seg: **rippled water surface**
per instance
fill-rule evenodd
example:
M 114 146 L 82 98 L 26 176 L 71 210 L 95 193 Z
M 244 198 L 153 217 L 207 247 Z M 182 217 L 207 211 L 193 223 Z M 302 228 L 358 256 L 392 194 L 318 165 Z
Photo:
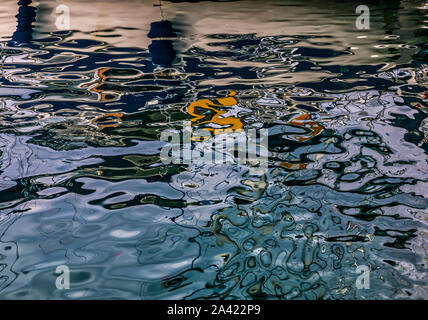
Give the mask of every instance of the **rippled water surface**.
M 1 0 L 0 11 L 0 299 L 340 299 L 427 299 L 428 128 L 427 111 L 427 7 L 424 1 L 366 1 L 370 11 L 370 30 L 358 30 L 355 24 L 357 3 L 352 1 L 130 1 L 22 1 Z M 221 136 L 228 130 L 267 129 L 269 136 L 269 166 L 266 172 L 255 174 L 248 165 L 233 163 L 164 164 L 160 159 L 162 131 L 169 129 L 181 130 L 185 120 L 195 129 L 204 128 Z M 67 265 L 71 271 L 71 289 L 59 291 L 55 285 L 58 265 Z M 369 269 L 369 289 L 356 287 L 357 268 L 365 265 Z M 58 5 L 66 5 L 70 14 L 70 28 L 58 26 L 58 9 Z

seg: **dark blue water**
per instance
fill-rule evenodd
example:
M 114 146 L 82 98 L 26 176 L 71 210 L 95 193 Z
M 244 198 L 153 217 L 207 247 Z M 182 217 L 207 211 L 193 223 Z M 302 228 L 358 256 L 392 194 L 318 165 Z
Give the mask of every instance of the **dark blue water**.
M 56 1 L 6 1 L 0 7 L 0 299 L 427 299 L 427 216 L 428 158 L 427 81 L 428 77 L 426 7 L 422 1 L 370 1 L 370 30 L 356 30 L 355 2 L 315 1 L 228 2 L 142 1 L 100 2 L 69 1 L 70 29 L 59 30 L 55 24 Z M 233 129 L 267 128 L 269 135 L 269 166 L 266 172 L 255 174 L 248 165 L 221 163 L 164 164 L 160 159 L 162 131 L 169 129 L 181 130 L 183 121 L 190 121 L 194 129 Z M 67 265 L 71 271 L 70 290 L 59 290 L 55 285 L 58 265 Z M 357 269 L 363 265 L 369 270 L 369 288 L 357 287 Z

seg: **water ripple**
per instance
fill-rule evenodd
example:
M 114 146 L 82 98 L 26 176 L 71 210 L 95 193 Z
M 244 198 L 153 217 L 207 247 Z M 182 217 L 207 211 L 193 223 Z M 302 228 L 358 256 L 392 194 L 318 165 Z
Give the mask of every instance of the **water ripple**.
M 428 72 L 423 9 L 393 0 L 391 6 L 373 5 L 372 28 L 364 34 L 354 28 L 354 12 L 347 5 L 325 0 L 322 9 L 314 0 L 305 5 L 291 0 L 278 3 L 235 2 L 163 3 L 161 7 L 142 5 L 152 18 L 134 16 L 135 4 L 125 0 L 107 21 L 99 13 L 97 25 L 92 25 L 88 16 L 105 11 L 75 0 L 69 1 L 73 12 L 85 11 L 71 31 L 49 30 L 54 23 L 46 16 L 51 4 L 21 5 L 40 16 L 16 30 L 12 30 L 15 1 L 5 0 L 5 9 L 11 15 L 1 15 L 0 106 L 0 298 L 28 299 L 342 299 L 427 299 L 427 260 L 428 152 L 427 87 Z M 232 130 L 266 129 L 269 136 L 267 172 L 261 173 L 237 162 L 166 164 L 161 161 L 161 132 L 168 129 L 183 130 L 182 121 L 188 121 L 193 129 L 205 129 L 219 139 Z M 55 267 L 64 264 L 71 268 L 71 290 L 60 291 L 55 288 Z M 357 267 L 366 265 L 370 272 L 370 288 L 362 290 L 356 287 Z M 206 140 L 192 140 L 195 150 L 203 150 Z

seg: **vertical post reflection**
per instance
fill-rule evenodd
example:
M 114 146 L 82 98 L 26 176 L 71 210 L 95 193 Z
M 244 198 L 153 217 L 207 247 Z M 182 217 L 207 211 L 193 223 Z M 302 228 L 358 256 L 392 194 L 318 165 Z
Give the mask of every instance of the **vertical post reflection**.
M 32 0 L 19 0 L 18 3 L 19 6 L 18 13 L 15 17 L 17 18 L 17 28 L 12 37 L 12 41 L 14 41 L 18 44 L 25 43 L 29 43 L 32 39 L 32 35 L 33 25 L 32 25 L 36 18 L 36 8 L 30 5 L 32 2 Z
M 176 53 L 173 46 L 173 40 L 164 38 L 176 38 L 177 36 L 174 30 L 171 22 L 167 20 L 161 20 L 163 21 L 152 22 L 150 26 L 150 30 L 148 36 L 152 41 L 148 48 L 151 56 L 153 64 L 161 66 L 167 68 L 171 67 L 176 57 Z

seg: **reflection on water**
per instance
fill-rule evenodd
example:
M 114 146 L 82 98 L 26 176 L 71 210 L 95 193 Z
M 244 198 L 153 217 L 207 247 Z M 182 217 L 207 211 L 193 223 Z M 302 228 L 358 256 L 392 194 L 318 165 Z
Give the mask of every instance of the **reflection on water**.
M 56 298 L 79 299 L 110 298 L 138 299 L 350 299 L 427 298 L 427 209 L 428 149 L 426 12 L 423 1 L 371 1 L 371 30 L 355 30 L 355 9 L 350 1 L 273 1 L 191 2 L 181 1 L 145 2 L 69 0 L 71 30 L 55 30 L 57 1 L 2 1 L 0 19 L 0 298 Z M 183 120 L 221 136 L 235 129 L 266 128 L 269 133 L 269 170 L 264 174 L 255 174 L 246 166 L 235 164 L 165 164 L 160 161 L 161 131 L 168 129 L 182 130 Z M 71 268 L 71 290 L 55 289 L 55 267 L 64 264 Z M 355 284 L 357 266 L 366 265 L 370 271 L 370 289 L 358 289 Z

